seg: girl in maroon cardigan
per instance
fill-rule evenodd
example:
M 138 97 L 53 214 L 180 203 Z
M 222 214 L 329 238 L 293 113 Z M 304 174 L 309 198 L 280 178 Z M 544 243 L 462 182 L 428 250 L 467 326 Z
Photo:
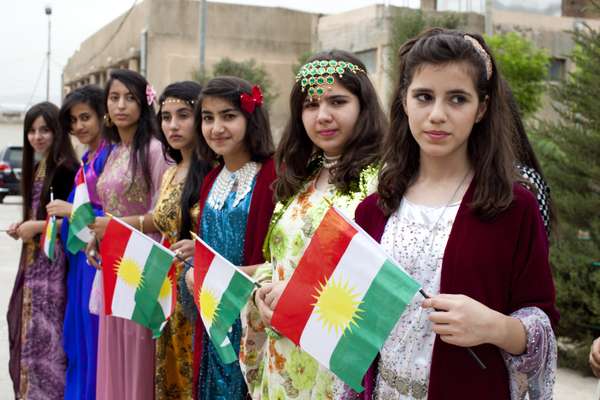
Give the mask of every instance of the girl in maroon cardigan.
M 356 210 L 356 221 L 384 247 L 386 251 L 417 279 L 431 299 L 416 298 L 400 319 L 380 353 L 375 380 L 367 383 L 366 397 L 414 399 L 494 399 L 521 398 L 528 391 L 530 398 L 551 398 L 556 362 L 556 347 L 552 327 L 558 320 L 553 282 L 548 262 L 548 244 L 534 195 L 518 183 L 514 166 L 515 160 L 510 141 L 514 128 L 508 107 L 507 97 L 490 51 L 481 36 L 440 29 L 432 29 L 405 43 L 400 51 L 400 77 L 391 108 L 391 125 L 379 178 L 378 194 L 368 197 Z M 465 348 L 471 348 L 487 368 L 483 370 Z
M 274 149 L 267 112 L 264 108 L 260 88 L 236 77 L 217 77 L 208 82 L 201 93 L 196 114 L 197 130 L 201 133 L 199 143 L 200 158 L 210 162 L 218 162 L 218 166 L 205 177 L 200 191 L 199 206 L 199 234 L 209 245 L 235 265 L 244 265 L 245 272 L 252 275 L 257 265 L 263 262 L 262 247 L 274 206 L 271 184 L 275 178 L 275 168 L 271 157 Z M 241 400 L 247 397 L 248 391 L 238 362 L 223 364 L 212 344 L 206 337 L 201 319 L 197 315 L 194 339 L 194 399 L 222 399 Z M 241 333 L 241 322 L 238 318 L 229 335 L 229 339 L 238 353 Z M 193 288 L 193 271 L 189 270 L 186 275 L 187 286 Z

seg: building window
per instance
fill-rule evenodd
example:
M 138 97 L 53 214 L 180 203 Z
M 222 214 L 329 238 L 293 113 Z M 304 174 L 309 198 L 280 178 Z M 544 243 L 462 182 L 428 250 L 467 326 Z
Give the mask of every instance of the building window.
M 377 48 L 355 52 L 358 59 L 361 60 L 366 67 L 368 72 L 371 74 L 375 74 L 377 71 Z
M 566 60 L 563 58 L 551 58 L 549 68 L 548 80 L 553 81 L 558 81 L 564 79 L 566 72 Z

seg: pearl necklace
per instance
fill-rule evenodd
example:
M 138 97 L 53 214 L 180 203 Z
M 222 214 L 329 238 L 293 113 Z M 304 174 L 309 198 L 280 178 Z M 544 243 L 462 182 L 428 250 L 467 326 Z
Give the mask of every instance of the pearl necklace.
M 211 190 L 208 200 L 209 205 L 214 209 L 221 210 L 230 193 L 235 190 L 236 195 L 234 200 L 233 207 L 237 206 L 242 199 L 250 192 L 253 180 L 259 169 L 259 164 L 255 162 L 250 161 L 237 171 L 231 172 L 224 166 L 217 178 Z
M 323 160 L 322 167 L 326 169 L 330 169 L 337 165 L 341 157 L 341 155 L 335 156 L 328 156 L 325 154 L 323 154 Z

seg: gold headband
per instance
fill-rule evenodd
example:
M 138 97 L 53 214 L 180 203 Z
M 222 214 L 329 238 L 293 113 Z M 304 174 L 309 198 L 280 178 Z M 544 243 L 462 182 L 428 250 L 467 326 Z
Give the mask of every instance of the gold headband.
M 467 34 L 464 34 L 464 39 L 468 41 L 482 58 L 484 62 L 486 70 L 486 75 L 488 81 L 491 78 L 493 70 L 491 59 L 490 55 L 486 51 L 478 40 Z
M 168 97 L 162 102 L 160 103 L 161 107 L 165 104 L 176 103 L 180 103 L 188 105 L 193 106 L 196 101 L 197 100 L 185 100 L 173 97 Z

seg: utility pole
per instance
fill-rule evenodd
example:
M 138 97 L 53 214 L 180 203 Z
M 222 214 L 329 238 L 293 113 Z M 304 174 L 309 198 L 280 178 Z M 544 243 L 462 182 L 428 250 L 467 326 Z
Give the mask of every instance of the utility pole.
M 488 37 L 493 35 L 493 23 L 492 18 L 493 0 L 485 0 L 485 33 Z
M 49 98 L 50 88 L 50 69 L 51 47 L 51 19 L 52 9 L 50 5 L 45 6 L 45 13 L 48 17 L 48 36 L 47 59 L 47 71 L 46 94 L 46 101 L 49 101 L 50 97 Z
M 203 78 L 205 75 L 205 65 L 206 61 L 205 59 L 206 37 L 206 25 L 207 17 L 206 19 L 207 9 L 207 4 L 206 0 L 200 0 L 199 9 L 199 23 L 200 27 L 199 34 L 199 42 L 200 46 L 199 51 L 200 51 L 199 55 L 200 73 Z

